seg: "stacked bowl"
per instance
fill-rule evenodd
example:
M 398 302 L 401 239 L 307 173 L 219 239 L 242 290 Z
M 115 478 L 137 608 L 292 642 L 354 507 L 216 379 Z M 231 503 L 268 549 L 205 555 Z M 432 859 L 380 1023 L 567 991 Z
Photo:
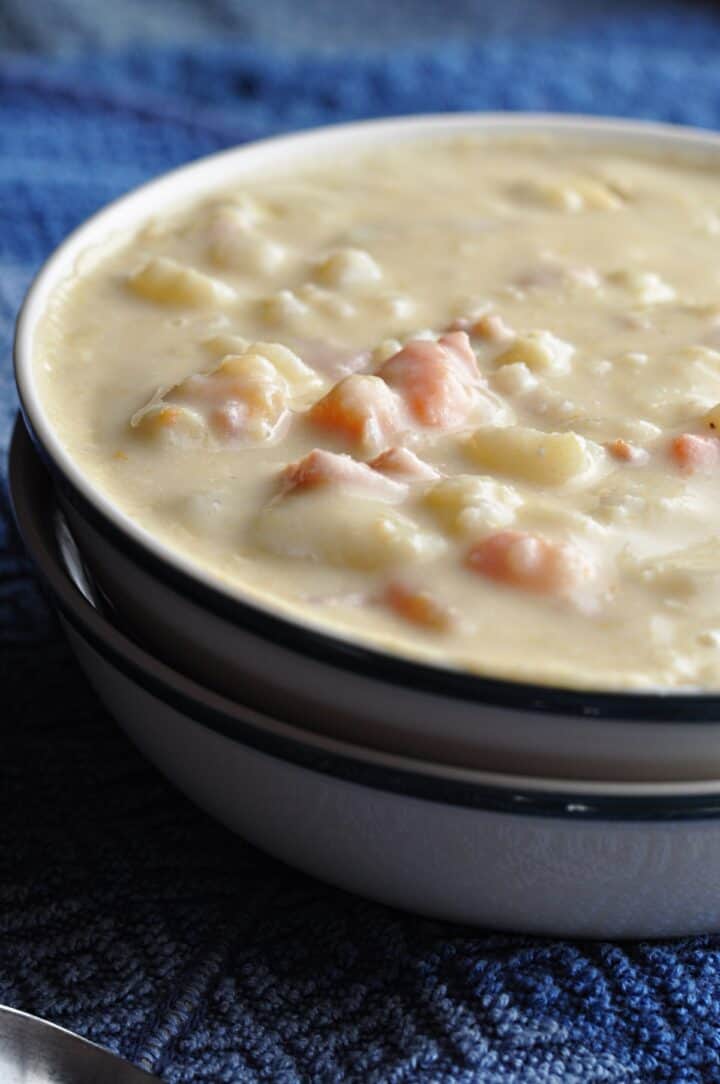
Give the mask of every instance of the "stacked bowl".
M 699 693 L 591 692 L 491 679 L 410 660 L 342 639 L 310 621 L 301 624 L 222 587 L 200 568 L 142 529 L 91 483 L 60 442 L 36 388 L 32 367 L 37 329 L 51 295 L 84 252 L 184 196 L 206 192 L 262 164 L 299 162 L 316 154 L 381 144 L 454 127 L 460 132 L 580 132 L 583 136 L 670 150 L 689 146 L 720 159 L 720 139 L 707 134 L 627 122 L 479 115 L 375 122 L 286 137 L 233 150 L 174 172 L 114 203 L 75 232 L 50 258 L 29 292 L 18 322 L 15 363 L 23 417 L 17 424 L 11 452 L 10 479 L 16 518 L 22 537 L 57 608 L 74 651 L 105 705 L 147 756 L 199 805 L 263 849 L 327 881 L 402 908 L 449 920 L 545 934 L 602 937 L 673 935 L 720 929 L 720 696 Z

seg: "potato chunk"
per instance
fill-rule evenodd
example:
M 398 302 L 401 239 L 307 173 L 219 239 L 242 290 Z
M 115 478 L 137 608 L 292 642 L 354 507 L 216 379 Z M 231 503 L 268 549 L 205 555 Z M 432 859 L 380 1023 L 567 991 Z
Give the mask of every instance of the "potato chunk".
M 262 300 L 259 304 L 261 314 L 268 323 L 278 325 L 291 324 L 295 322 L 302 323 L 310 312 L 309 306 L 293 291 L 285 288 Z
M 200 445 L 206 437 L 206 424 L 201 414 L 185 406 L 169 405 L 160 399 L 155 399 L 133 417 L 131 425 L 142 436 L 162 444 L 180 447 L 191 447 Z
M 610 282 L 627 290 L 637 302 L 650 305 L 663 303 L 674 300 L 676 296 L 676 290 L 667 283 L 655 272 L 624 269 L 613 273 L 608 277 Z
M 362 290 L 372 286 L 382 278 L 382 271 L 371 255 L 363 249 L 355 248 L 343 248 L 329 255 L 316 268 L 315 275 L 318 281 L 332 287 L 353 290 Z
M 471 475 L 456 475 L 437 482 L 424 496 L 424 503 L 447 531 L 456 535 L 471 535 L 483 530 L 508 526 L 515 518 L 515 511 L 523 501 L 515 489 L 490 477 Z
M 202 343 L 211 355 L 222 359 L 228 355 L 239 356 L 247 354 L 259 355 L 269 361 L 286 380 L 292 396 L 303 396 L 309 393 L 319 391 L 326 384 L 321 376 L 288 347 L 276 342 L 250 342 L 238 335 L 226 333 L 213 336 Z
M 131 418 L 131 427 L 140 434 L 147 436 L 159 435 L 158 418 L 164 416 L 163 411 L 176 412 L 183 423 L 181 433 L 187 428 L 189 415 L 202 424 L 208 442 L 218 447 L 238 443 L 269 443 L 278 436 L 287 418 L 290 393 L 288 382 L 269 359 L 257 353 L 248 352 L 241 355 L 228 355 L 211 371 L 193 374 L 174 386 L 158 393 Z
M 539 206 L 571 213 L 577 213 L 585 210 L 594 211 L 611 211 L 619 209 L 624 202 L 620 194 L 604 181 L 590 177 L 578 177 L 564 181 L 555 181 L 529 180 L 520 182 L 512 186 L 511 194 L 521 201 Z
M 208 254 L 210 259 L 217 267 L 263 274 L 271 274 L 279 269 L 286 260 L 287 254 L 285 247 L 277 242 L 256 232 L 249 226 L 246 208 L 239 206 L 228 206 L 216 210 L 212 216 L 208 230 Z
M 257 342 L 249 345 L 248 349 L 249 353 L 258 355 L 268 360 L 287 382 L 293 395 L 302 395 L 321 389 L 324 383 L 321 377 L 296 354 L 284 345 L 272 342 Z
M 202 344 L 210 356 L 218 360 L 230 354 L 235 355 L 246 353 L 250 344 L 247 339 L 239 335 L 228 332 L 220 332 L 203 340 Z
M 465 448 L 470 457 L 483 468 L 542 485 L 561 485 L 580 478 L 589 472 L 603 454 L 599 446 L 575 433 L 549 433 L 519 426 L 506 428 L 488 427 L 479 429 L 466 441 Z
M 430 559 L 442 551 L 444 544 L 439 537 L 421 529 L 411 518 L 384 502 L 342 493 L 332 486 L 326 486 L 313 492 L 295 495 L 280 496 L 263 509 L 255 520 L 253 536 L 257 544 L 268 552 L 284 557 L 303 559 L 356 569 L 369 570 L 401 566 Z
M 521 363 L 531 370 L 537 372 L 549 371 L 568 372 L 575 351 L 572 345 L 558 338 L 546 330 L 538 330 L 519 335 L 508 348 L 495 359 L 497 365 L 503 366 Z
M 157 257 L 149 260 L 141 268 L 130 275 L 127 280 L 129 287 L 137 294 L 147 300 L 166 305 L 194 307 L 210 307 L 231 304 L 236 298 L 236 294 L 230 285 L 167 257 Z

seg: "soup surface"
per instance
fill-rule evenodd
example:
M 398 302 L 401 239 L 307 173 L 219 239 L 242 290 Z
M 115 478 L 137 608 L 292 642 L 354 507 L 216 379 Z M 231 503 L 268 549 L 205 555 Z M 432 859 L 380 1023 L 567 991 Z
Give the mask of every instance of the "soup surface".
M 254 176 L 194 206 L 171 210 L 80 261 L 75 274 L 57 291 L 36 340 L 35 372 L 44 406 L 61 440 L 90 480 L 139 524 L 227 587 L 287 615 L 387 650 L 489 675 L 595 688 L 720 687 L 720 179 L 710 163 L 583 145 L 568 138 L 454 138 L 388 146 L 277 175 Z

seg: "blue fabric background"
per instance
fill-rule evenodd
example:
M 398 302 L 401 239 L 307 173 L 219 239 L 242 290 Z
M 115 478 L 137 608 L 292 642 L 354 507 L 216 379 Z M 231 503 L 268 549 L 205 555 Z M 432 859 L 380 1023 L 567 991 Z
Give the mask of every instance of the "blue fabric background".
M 0 488 L 0 674 L 3 706 L 0 796 L 0 1000 L 61 1023 L 117 1050 L 170 1082 L 299 1082 L 553 1084 L 720 1082 L 720 938 L 710 937 L 659 944 L 562 943 L 463 929 L 412 918 L 332 890 L 261 855 L 195 810 L 144 762 L 105 715 L 79 673 L 38 591 L 12 532 L 4 484 Z M 513 0 L 489 9 L 468 0 L 448 5 L 412 2 L 335 6 L 328 0 L 296 4 L 188 3 L 100 5 L 7 0 L 0 14 L 0 413 L 0 440 L 5 449 L 15 405 L 8 358 L 13 319 L 31 274 L 64 234 L 103 202 L 159 171 L 220 147 L 270 132 L 358 116 L 437 109 L 558 109 L 646 116 L 717 127 L 720 122 L 720 12 L 711 4 L 532 3 Z

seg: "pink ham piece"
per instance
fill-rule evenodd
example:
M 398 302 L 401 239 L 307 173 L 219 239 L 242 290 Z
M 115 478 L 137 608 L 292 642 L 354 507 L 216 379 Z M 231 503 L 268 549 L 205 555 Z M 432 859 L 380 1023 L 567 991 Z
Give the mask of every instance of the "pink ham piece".
M 704 472 L 712 471 L 720 466 L 720 439 L 713 436 L 700 436 L 685 433 L 680 435 L 673 439 L 670 446 L 670 457 L 685 473 Z
M 394 581 L 388 584 L 383 595 L 383 601 L 395 614 L 411 624 L 422 628 L 439 632 L 447 631 L 455 621 L 453 611 L 426 588 L 410 585 L 401 581 Z
M 402 447 L 390 447 L 372 460 L 369 465 L 375 470 L 404 482 L 432 481 L 441 478 L 440 473 L 409 449 Z
M 436 342 L 429 340 L 412 340 L 383 364 L 378 373 L 404 400 L 411 415 L 421 425 L 432 428 L 449 429 L 463 425 L 478 402 L 480 392 L 485 385 L 467 334 L 463 331 L 455 331 L 444 335 Z
M 281 494 L 285 495 L 306 491 L 334 484 L 379 500 L 400 501 L 408 494 L 407 486 L 384 476 L 365 463 L 360 462 L 345 454 L 337 454 L 321 449 L 314 449 L 301 460 L 286 467 L 280 477 Z
M 308 413 L 308 420 L 316 427 L 322 429 L 370 452 L 385 448 L 397 433 L 407 426 L 402 399 L 377 376 L 365 374 L 354 374 L 343 379 L 312 407 Z
M 467 565 L 472 571 L 497 582 L 529 592 L 566 598 L 572 595 L 592 577 L 593 570 L 586 556 L 571 544 L 552 541 L 531 533 L 508 530 L 484 538 L 473 544 L 466 558 Z

